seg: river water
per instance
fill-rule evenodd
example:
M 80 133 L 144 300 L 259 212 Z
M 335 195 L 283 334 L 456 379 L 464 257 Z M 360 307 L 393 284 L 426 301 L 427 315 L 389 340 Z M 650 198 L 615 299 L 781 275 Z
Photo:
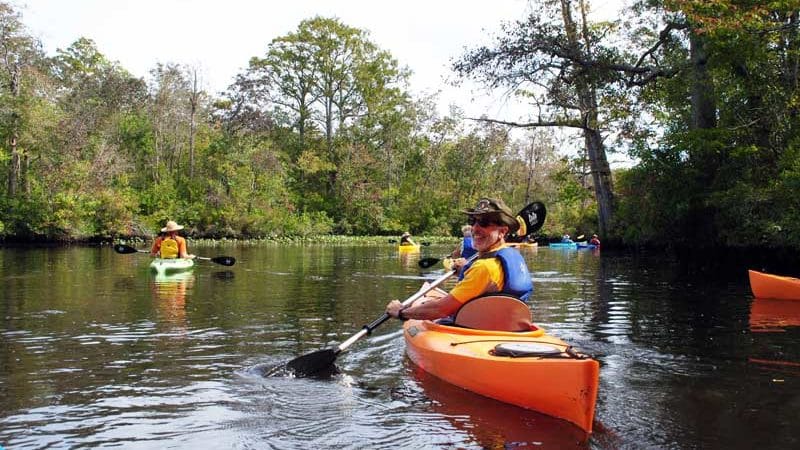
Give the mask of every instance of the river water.
M 536 284 L 532 302 L 535 323 L 593 356 L 602 364 L 594 433 L 588 436 L 569 423 L 471 394 L 425 374 L 406 359 L 399 321 L 390 321 L 350 347 L 336 362 L 340 373 L 327 380 L 262 375 L 265 368 L 277 367 L 297 356 L 339 344 L 380 315 L 389 298 L 403 299 L 416 291 L 423 280 L 440 276 L 441 266 L 422 271 L 416 264 L 420 257 L 439 257 L 451 250 L 443 246 L 423 247 L 421 254 L 398 254 L 395 246 L 264 245 L 192 247 L 201 256 L 231 255 L 239 261 L 231 268 L 203 260 L 188 276 L 159 279 L 149 273 L 145 254 L 119 255 L 109 248 L 0 249 L 0 446 L 10 450 L 55 448 L 196 449 L 399 448 L 466 449 L 495 448 L 799 448 L 800 439 L 800 302 L 753 300 L 745 273 L 724 274 L 719 280 L 680 276 L 665 256 L 550 249 L 524 250 Z

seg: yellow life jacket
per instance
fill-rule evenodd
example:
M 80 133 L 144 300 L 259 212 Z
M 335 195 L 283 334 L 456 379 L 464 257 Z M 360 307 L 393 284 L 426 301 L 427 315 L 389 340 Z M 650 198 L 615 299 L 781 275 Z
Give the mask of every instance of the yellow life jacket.
M 161 242 L 160 251 L 160 257 L 166 259 L 171 259 L 178 258 L 179 254 L 179 245 L 177 240 L 170 238 L 166 238 Z

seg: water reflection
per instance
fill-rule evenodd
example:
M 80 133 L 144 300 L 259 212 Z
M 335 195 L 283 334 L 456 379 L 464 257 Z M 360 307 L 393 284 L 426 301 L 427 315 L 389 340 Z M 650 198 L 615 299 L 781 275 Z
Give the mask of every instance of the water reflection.
M 419 250 L 415 251 L 398 251 L 398 255 L 402 266 L 406 268 L 412 268 L 416 267 L 419 260 L 421 254 Z
M 749 320 L 750 330 L 753 332 L 765 332 L 784 331 L 783 329 L 787 327 L 796 327 L 800 326 L 800 300 L 790 300 L 772 299 L 754 298 L 751 304 Z
M 163 321 L 182 327 L 186 327 L 186 302 L 187 292 L 193 288 L 195 280 L 195 275 L 192 271 L 166 275 L 163 274 L 155 275 L 151 283 L 151 290 L 155 307 Z
M 800 330 L 800 301 L 794 300 L 754 298 L 751 304 L 749 319 L 750 332 L 754 333 L 754 339 L 751 354 L 748 358 L 749 363 L 769 373 L 773 384 L 782 384 L 786 382 L 786 377 L 800 377 L 800 352 L 793 353 L 786 350 L 785 341 L 794 339 L 793 335 Z

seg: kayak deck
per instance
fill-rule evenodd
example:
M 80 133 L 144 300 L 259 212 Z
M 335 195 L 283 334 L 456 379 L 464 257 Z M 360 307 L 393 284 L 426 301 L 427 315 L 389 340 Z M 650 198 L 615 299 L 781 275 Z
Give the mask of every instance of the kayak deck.
M 566 343 L 537 329 L 527 332 L 505 332 L 478 330 L 437 324 L 430 321 L 409 320 L 404 323 L 404 336 L 407 344 L 406 351 L 412 361 L 425 371 L 455 385 L 490 398 L 540 412 L 572 422 L 585 431 L 591 432 L 599 381 L 599 363 L 585 355 L 578 354 Z M 537 356 L 500 356 L 500 349 L 507 346 L 518 348 L 524 352 L 526 347 L 547 350 Z

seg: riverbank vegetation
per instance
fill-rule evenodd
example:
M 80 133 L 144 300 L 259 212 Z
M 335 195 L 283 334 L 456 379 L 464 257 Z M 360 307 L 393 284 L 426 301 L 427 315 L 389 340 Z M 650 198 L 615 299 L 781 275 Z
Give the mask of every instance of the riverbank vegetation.
M 469 118 L 456 108 L 443 115 L 436 111 L 436 98 L 414 96 L 408 83 L 411 70 L 371 40 L 368 31 L 351 27 L 335 18 L 311 17 L 285 36 L 275 36 L 219 96 L 204 91 L 200 69 L 179 63 L 155 64 L 147 79 L 136 77 L 98 50 L 96 43 L 84 37 L 48 56 L 25 24 L 22 11 L 0 2 L 0 238 L 7 240 L 88 240 L 153 235 L 168 218 L 186 225 L 188 234 L 201 238 L 302 238 L 329 235 L 456 235 L 465 218 L 458 212 L 483 195 L 498 195 L 515 208 L 537 199 L 549 206 L 544 235 L 600 233 L 608 244 L 737 247 L 800 246 L 798 103 L 800 43 L 797 5 L 793 2 L 753 2 L 737 0 L 663 0 L 634 2 L 618 22 L 593 22 L 588 19 L 589 0 L 561 1 L 538 0 L 530 15 L 503 26 L 489 46 L 468 48 L 453 61 L 454 74 L 507 92 L 530 105 L 530 119 L 514 122 L 491 117 Z M 634 162 L 612 171 L 608 155 L 622 155 Z M 573 130 L 572 139 L 556 139 L 555 130 Z

